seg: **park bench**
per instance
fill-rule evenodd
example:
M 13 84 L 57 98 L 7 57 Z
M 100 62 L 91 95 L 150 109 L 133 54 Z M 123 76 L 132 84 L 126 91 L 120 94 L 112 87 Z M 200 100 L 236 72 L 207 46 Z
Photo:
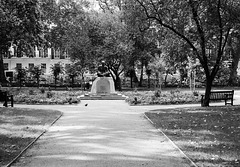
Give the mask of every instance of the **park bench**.
M 228 91 L 222 90 L 224 91 L 211 91 L 210 96 L 210 101 L 218 101 L 223 100 L 225 101 L 225 105 L 229 104 L 233 105 L 233 100 L 234 90 Z M 205 97 L 205 96 L 206 95 L 202 95 L 201 102 L 202 105 Z M 231 100 L 230 101 L 230 102 L 227 101 Z
M 0 102 L 3 102 L 3 106 L 8 107 L 8 101 L 12 102 L 11 103 L 11 107 L 13 107 L 13 95 L 8 95 L 8 93 L 9 92 L 5 91 L 0 90 Z

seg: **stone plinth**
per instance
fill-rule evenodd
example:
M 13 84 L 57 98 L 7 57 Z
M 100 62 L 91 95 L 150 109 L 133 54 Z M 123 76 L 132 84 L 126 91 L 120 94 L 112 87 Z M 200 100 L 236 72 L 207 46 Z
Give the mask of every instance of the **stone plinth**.
M 80 96 L 80 99 L 83 100 L 125 100 L 126 98 L 126 96 L 119 94 L 116 93 L 113 79 L 111 78 L 113 77 L 99 77 L 95 79 L 92 86 L 91 91 L 89 94 L 87 94 Z
M 99 77 L 95 79 L 92 86 L 90 94 L 96 95 L 97 93 L 97 95 L 106 94 L 116 94 L 115 89 L 114 83 L 112 77 Z

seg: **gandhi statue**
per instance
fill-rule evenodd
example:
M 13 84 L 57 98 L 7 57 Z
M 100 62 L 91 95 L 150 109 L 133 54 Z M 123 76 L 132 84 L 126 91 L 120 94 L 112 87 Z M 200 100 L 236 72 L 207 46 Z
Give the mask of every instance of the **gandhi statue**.
M 100 66 L 98 67 L 98 71 L 97 76 L 100 77 L 110 77 L 110 74 L 106 65 L 105 66 L 105 61 L 102 61 Z

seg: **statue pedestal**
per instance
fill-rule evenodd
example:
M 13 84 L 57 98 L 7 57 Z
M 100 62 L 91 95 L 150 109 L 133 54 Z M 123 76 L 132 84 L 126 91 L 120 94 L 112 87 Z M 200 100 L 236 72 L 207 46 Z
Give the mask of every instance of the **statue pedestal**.
M 115 89 L 114 82 L 112 78 L 113 77 L 97 77 L 94 81 L 92 85 L 90 94 L 97 95 L 103 95 L 112 94 L 116 94 Z
M 82 100 L 125 100 L 127 97 L 123 95 L 119 94 L 115 91 L 114 81 L 113 81 L 112 77 L 99 77 L 95 79 L 91 88 L 91 92 L 89 94 L 81 95 L 80 98 Z

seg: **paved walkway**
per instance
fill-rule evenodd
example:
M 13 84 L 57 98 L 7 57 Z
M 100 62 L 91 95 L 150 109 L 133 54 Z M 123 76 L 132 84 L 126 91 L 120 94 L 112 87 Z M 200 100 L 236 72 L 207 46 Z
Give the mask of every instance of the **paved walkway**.
M 27 107 L 47 109 L 56 109 L 62 111 L 64 114 L 34 145 L 21 157 L 19 161 L 11 166 L 22 167 L 138 167 L 142 166 L 149 167 L 189 167 L 190 163 L 179 150 L 176 149 L 169 140 L 160 133 L 143 117 L 143 113 L 148 110 L 160 108 L 157 106 L 131 106 L 123 101 L 82 101 L 79 105 L 58 105 L 50 106 L 40 105 L 36 106 L 16 105 L 16 107 Z M 169 108 L 175 106 L 164 106 Z M 84 105 L 88 102 L 88 106 Z

